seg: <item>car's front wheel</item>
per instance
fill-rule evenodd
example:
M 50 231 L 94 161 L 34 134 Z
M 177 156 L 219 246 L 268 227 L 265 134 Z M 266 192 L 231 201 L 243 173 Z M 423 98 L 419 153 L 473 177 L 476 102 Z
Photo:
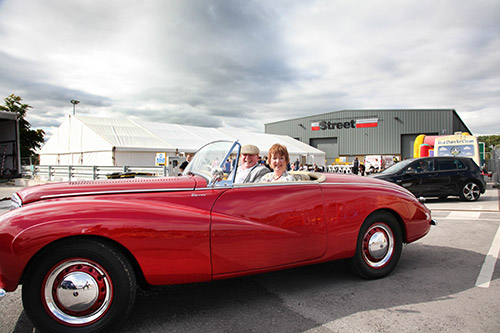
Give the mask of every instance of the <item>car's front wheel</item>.
M 481 194 L 480 188 L 475 182 L 471 181 L 467 181 L 461 186 L 460 197 L 462 200 L 467 201 L 474 201 L 478 200 Z
M 378 212 L 371 215 L 366 219 L 361 228 L 358 237 L 355 256 L 348 261 L 351 269 L 357 276 L 367 279 L 375 279 L 383 277 L 390 273 L 398 263 L 402 250 L 402 236 L 401 229 L 394 216 L 386 212 Z
M 111 326 L 130 311 L 134 303 L 136 291 L 136 279 L 131 266 L 123 254 L 110 244 L 92 240 L 85 240 L 81 239 L 64 242 L 48 248 L 37 256 L 26 272 L 22 290 L 22 296 L 24 308 L 35 327 L 45 332 L 91 332 L 100 331 Z

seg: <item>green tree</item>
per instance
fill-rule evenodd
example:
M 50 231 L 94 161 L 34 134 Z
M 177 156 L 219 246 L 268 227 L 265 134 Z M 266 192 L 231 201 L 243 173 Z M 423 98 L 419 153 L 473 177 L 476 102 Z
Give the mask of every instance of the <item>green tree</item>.
M 485 144 L 485 152 L 489 152 L 491 151 L 491 147 L 496 147 L 500 145 L 500 135 L 492 135 L 488 136 L 478 136 L 478 142 L 484 142 Z
M 31 124 L 26 120 L 26 116 L 28 109 L 32 108 L 30 105 L 22 103 L 22 98 L 13 94 L 5 98 L 5 106 L 0 105 L 0 110 L 16 113 L 19 121 L 19 127 L 20 147 L 21 157 L 25 158 L 37 155 L 36 150 L 41 147 L 44 141 L 45 132 L 40 129 L 31 129 Z

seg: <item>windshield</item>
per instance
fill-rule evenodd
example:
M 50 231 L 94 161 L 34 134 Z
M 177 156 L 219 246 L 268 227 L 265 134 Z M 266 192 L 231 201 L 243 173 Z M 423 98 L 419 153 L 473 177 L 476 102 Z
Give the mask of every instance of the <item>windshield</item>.
M 381 172 L 381 174 L 396 174 L 403 170 L 407 168 L 409 164 L 410 164 L 415 160 L 413 159 L 409 159 L 397 163 L 388 168 Z
M 208 144 L 201 148 L 195 155 L 184 171 L 184 175 L 190 173 L 202 176 L 209 181 L 213 179 L 214 173 L 222 170 L 227 160 L 234 149 L 233 155 L 234 154 L 236 158 L 239 151 L 239 143 L 227 141 L 217 141 Z

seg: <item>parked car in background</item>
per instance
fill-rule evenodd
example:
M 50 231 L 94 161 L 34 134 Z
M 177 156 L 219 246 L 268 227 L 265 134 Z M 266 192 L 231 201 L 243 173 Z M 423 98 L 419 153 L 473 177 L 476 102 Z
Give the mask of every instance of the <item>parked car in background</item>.
M 474 201 L 479 199 L 480 195 L 484 193 L 486 188 L 486 184 L 479 168 L 475 162 L 470 158 L 464 157 L 426 157 L 422 158 L 410 159 L 400 162 L 380 173 L 372 176 L 372 177 L 384 180 L 398 184 L 407 189 L 416 196 L 445 198 L 449 196 L 458 196 L 465 201 Z
M 404 243 L 411 243 L 425 236 L 434 222 L 428 209 L 408 191 L 396 185 L 375 179 L 347 175 L 306 172 L 293 173 L 295 181 L 285 182 L 234 184 L 221 169 L 229 156 L 240 156 L 240 143 L 218 141 L 201 148 L 187 167 L 183 176 L 160 178 L 141 178 L 55 183 L 25 188 L 13 195 L 11 203 L 12 210 L 0 216 L 0 296 L 13 291 L 21 284 L 23 304 L 26 313 L 38 330 L 49 332 L 92 332 L 106 330 L 133 309 L 137 284 L 146 286 L 202 282 L 236 277 L 346 258 L 355 275 L 368 279 L 383 278 L 395 268 L 401 255 Z

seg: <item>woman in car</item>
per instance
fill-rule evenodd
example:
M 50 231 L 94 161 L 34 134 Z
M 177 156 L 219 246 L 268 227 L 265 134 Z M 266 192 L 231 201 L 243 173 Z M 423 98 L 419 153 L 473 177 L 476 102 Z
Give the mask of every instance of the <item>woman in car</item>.
M 275 182 L 279 181 L 281 182 L 294 181 L 294 177 L 287 172 L 287 166 L 290 160 L 288 152 L 286 147 L 282 145 L 278 144 L 274 144 L 270 149 L 268 153 L 268 162 L 273 172 L 269 173 L 265 175 L 261 178 L 260 182 Z

